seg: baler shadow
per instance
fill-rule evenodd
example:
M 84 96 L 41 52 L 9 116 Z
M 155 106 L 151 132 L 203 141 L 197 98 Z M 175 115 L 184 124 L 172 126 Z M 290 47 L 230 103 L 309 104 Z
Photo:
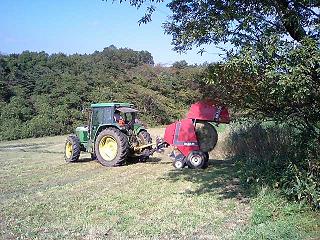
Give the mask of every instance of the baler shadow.
M 173 170 L 169 172 L 165 178 L 167 180 L 175 182 L 176 181 L 187 181 L 199 184 L 196 190 L 186 190 L 183 194 L 199 195 L 213 192 L 218 194 L 220 199 L 225 199 L 236 198 L 243 201 L 247 201 L 248 193 L 241 186 L 236 176 L 236 172 L 234 162 L 230 160 L 216 160 L 210 159 L 208 168 L 204 170 L 201 169 L 197 170 L 193 169 Z
M 160 162 L 163 160 L 161 158 L 157 157 L 151 157 L 146 161 L 145 162 L 145 163 L 152 164 L 162 164 L 165 162 Z

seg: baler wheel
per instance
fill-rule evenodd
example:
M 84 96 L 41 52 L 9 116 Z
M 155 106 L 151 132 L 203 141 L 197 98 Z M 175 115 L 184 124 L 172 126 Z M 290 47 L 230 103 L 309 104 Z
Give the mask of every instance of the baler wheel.
M 190 168 L 194 169 L 198 169 L 203 168 L 204 165 L 207 158 L 205 153 L 201 151 L 191 151 L 187 157 L 187 164 Z
M 65 161 L 68 162 L 74 162 L 78 160 L 80 155 L 81 150 L 80 149 L 80 142 L 79 138 L 75 135 L 70 135 L 69 137 L 68 135 L 65 145 Z
M 129 145 L 127 136 L 119 130 L 115 128 L 107 128 L 100 133 L 97 138 L 95 144 L 95 153 L 99 162 L 103 165 L 109 167 L 118 166 L 122 164 L 126 159 L 128 155 L 129 151 Z
M 174 161 L 173 159 L 173 166 L 177 169 L 183 169 L 185 166 L 185 162 L 184 161 L 175 159 Z

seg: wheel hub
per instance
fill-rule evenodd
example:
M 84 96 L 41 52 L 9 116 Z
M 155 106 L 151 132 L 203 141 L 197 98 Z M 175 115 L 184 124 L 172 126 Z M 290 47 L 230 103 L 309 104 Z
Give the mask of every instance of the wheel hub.
M 99 151 L 102 158 L 107 161 L 112 161 L 117 155 L 118 150 L 118 146 L 116 140 L 113 138 L 109 136 L 105 136 L 100 140 L 99 145 Z
M 183 163 L 180 161 L 176 161 L 175 163 L 175 167 L 179 169 L 181 169 L 183 167 Z
M 72 148 L 72 144 L 69 142 L 67 142 L 65 148 L 65 153 L 67 158 L 70 158 L 72 155 L 72 150 L 73 152 Z
M 201 156 L 199 155 L 194 155 L 191 159 L 192 164 L 195 166 L 199 166 L 201 164 L 202 160 Z

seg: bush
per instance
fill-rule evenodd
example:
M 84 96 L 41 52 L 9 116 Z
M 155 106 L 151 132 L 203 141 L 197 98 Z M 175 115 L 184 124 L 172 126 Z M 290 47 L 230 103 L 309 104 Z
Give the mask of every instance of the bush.
M 295 200 L 307 202 L 316 208 L 320 208 L 320 188 L 319 159 L 320 161 L 319 146 L 314 139 L 304 131 L 285 125 L 277 125 L 273 123 L 263 124 L 248 124 L 234 127 L 231 132 L 230 139 L 228 143 L 229 155 L 235 160 L 239 175 L 243 183 L 249 187 L 260 185 L 268 185 L 276 188 L 280 188 L 285 195 L 290 198 Z

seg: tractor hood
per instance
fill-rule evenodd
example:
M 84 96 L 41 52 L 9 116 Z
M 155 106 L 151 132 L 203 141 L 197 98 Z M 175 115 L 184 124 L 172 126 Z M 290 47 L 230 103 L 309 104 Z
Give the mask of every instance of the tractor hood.
M 129 113 L 138 112 L 138 110 L 128 107 L 119 107 L 115 109 L 117 110 L 124 113 Z

